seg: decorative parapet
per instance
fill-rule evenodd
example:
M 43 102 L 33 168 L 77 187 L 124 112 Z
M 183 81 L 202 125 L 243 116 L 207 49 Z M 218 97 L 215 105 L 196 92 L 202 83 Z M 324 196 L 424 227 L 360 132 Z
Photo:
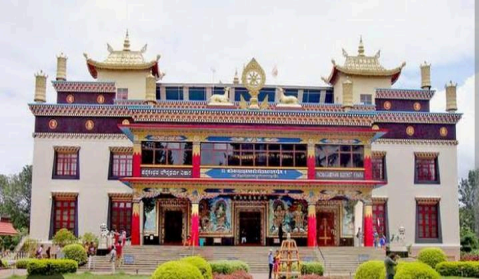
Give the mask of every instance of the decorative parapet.
M 392 99 L 415 100 L 429 100 L 433 97 L 435 92 L 434 90 L 412 89 L 400 89 L 380 88 L 376 90 L 376 99 Z
M 438 157 L 439 156 L 439 152 L 414 152 L 415 157 L 423 159 L 434 159 Z
M 382 158 L 386 156 L 386 151 L 372 151 L 372 157 L 378 158 Z
M 461 118 L 463 114 L 449 113 L 438 113 L 416 112 L 377 112 L 375 119 L 375 123 L 415 123 L 438 124 L 456 124 Z
M 116 93 L 116 89 L 115 82 L 95 82 L 73 81 L 52 81 L 52 85 L 57 92 L 71 92 L 75 93 L 80 92 L 103 93 Z
M 119 147 L 111 147 L 109 148 L 112 153 L 120 153 L 133 154 L 133 147 L 117 146 Z
M 440 202 L 441 198 L 442 197 L 415 197 L 416 201 L 418 204 L 427 205 L 427 204 L 432 205 L 438 204 Z
M 35 116 L 72 116 L 89 117 L 93 116 L 112 117 L 129 117 L 131 113 L 126 106 L 113 105 L 109 105 L 69 104 L 29 104 L 30 109 Z
M 383 139 L 381 138 L 377 140 L 372 144 L 394 144 L 415 145 L 458 145 L 458 141 L 456 140 L 437 140 L 417 139 Z
M 76 198 L 79 194 L 78 192 L 60 192 L 52 191 L 50 195 L 56 199 L 72 199 Z
M 80 146 L 55 146 L 53 147 L 56 152 L 71 153 L 75 153 L 79 151 L 80 150 Z
M 127 136 L 124 134 L 118 133 L 120 134 L 98 134 L 90 133 L 92 134 L 80 133 L 33 133 L 33 138 L 46 139 L 84 139 L 107 140 L 128 140 Z

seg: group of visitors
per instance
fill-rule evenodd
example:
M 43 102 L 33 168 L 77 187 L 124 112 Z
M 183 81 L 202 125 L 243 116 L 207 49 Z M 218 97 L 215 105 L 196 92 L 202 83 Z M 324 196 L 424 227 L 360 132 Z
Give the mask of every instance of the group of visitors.
M 376 230 L 373 234 L 373 241 L 374 247 L 379 248 L 385 248 L 387 243 L 387 239 L 385 235 L 383 234 L 380 236 Z M 359 229 L 358 227 L 358 231 L 356 235 L 356 239 L 355 246 L 359 247 L 363 246 L 363 234 L 360 227 Z
M 42 243 L 38 248 L 35 253 L 35 258 L 40 259 L 50 259 L 51 257 L 51 249 L 50 245 L 46 250 L 44 254 L 43 252 L 44 246 Z
M 121 259 L 123 247 L 124 247 L 127 240 L 127 238 L 126 231 L 122 231 L 121 234 L 114 230 L 114 244 L 111 246 L 110 251 L 110 263 L 112 263 L 112 271 L 114 272 L 115 268 L 121 264 Z
M 276 250 L 274 255 L 273 257 L 273 252 L 271 248 L 269 251 L 268 259 L 269 263 L 269 279 L 272 279 L 272 276 L 277 277 L 275 276 L 279 270 L 280 258 L 280 254 L 279 250 Z

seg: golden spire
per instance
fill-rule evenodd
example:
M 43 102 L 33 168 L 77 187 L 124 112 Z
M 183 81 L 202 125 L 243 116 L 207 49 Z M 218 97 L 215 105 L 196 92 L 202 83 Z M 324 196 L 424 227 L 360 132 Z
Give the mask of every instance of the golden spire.
M 239 84 L 239 80 L 238 73 L 237 69 L 236 69 L 233 81 L 233 84 Z
M 128 30 L 127 28 L 126 32 L 126 36 L 124 42 L 124 46 L 123 51 L 130 51 L 130 44 Z
M 364 47 L 362 39 L 362 35 L 361 34 L 360 39 L 358 50 L 358 56 L 364 56 Z

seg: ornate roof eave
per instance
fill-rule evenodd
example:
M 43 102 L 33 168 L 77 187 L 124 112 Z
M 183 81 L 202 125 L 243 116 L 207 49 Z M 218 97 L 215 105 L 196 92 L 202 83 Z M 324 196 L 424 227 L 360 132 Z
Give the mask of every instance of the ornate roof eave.
M 88 69 L 92 77 L 96 79 L 98 75 L 98 70 L 113 70 L 117 71 L 134 70 L 146 70 L 151 69 L 152 74 L 157 78 L 160 78 L 160 74 L 158 65 L 158 61 L 161 56 L 158 55 L 156 60 L 152 60 L 152 61 L 139 64 L 117 64 L 107 63 L 96 61 L 90 58 L 88 58 L 87 54 L 84 54 L 87 62 Z
M 429 100 L 435 95 L 435 90 L 415 89 L 406 89 L 380 88 L 376 88 L 376 99 L 391 99 L 414 100 Z
M 115 82 L 101 82 L 95 81 L 91 82 L 91 81 L 87 82 L 83 81 L 63 81 L 57 80 L 59 81 L 52 81 L 52 85 L 57 92 L 72 92 L 76 93 L 80 92 L 95 93 L 115 93 L 116 91 Z
M 98 116 L 105 117 L 130 117 L 131 113 L 126 106 L 104 104 L 98 105 L 100 104 L 49 104 L 35 103 L 29 105 L 30 110 L 34 116 L 67 116 L 90 117 Z
M 375 123 L 410 123 L 433 124 L 457 124 L 462 117 L 462 113 L 442 113 L 420 112 L 394 112 L 378 111 L 375 117 Z
M 349 69 L 335 64 L 333 59 L 333 67 L 331 72 L 328 78 L 322 77 L 322 80 L 328 84 L 334 85 L 337 79 L 339 73 L 342 73 L 346 75 L 353 76 L 357 76 L 380 77 L 391 77 L 391 84 L 394 84 L 398 79 L 400 75 L 403 68 L 407 63 L 403 62 L 402 65 L 396 68 L 388 70 L 377 71 L 363 70 Z

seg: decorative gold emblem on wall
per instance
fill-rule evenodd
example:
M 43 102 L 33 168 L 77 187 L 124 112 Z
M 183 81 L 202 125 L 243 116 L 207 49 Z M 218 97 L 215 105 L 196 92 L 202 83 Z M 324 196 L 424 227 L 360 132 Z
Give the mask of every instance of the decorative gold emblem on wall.
M 56 120 L 55 119 L 51 119 L 48 124 L 50 129 L 53 130 L 57 128 L 58 124 Z
M 415 132 L 414 127 L 410 126 L 409 125 L 406 129 L 406 134 L 409 136 L 413 136 Z
M 421 110 L 421 104 L 419 102 L 415 102 L 413 105 L 414 110 L 417 111 Z
M 85 123 L 85 128 L 88 130 L 92 130 L 94 128 L 94 124 L 95 125 L 93 120 L 87 120 Z
M 390 110 L 392 105 L 391 106 L 391 102 L 387 101 L 385 101 L 383 105 L 384 109 L 386 110 Z
M 71 103 L 69 104 L 73 103 L 75 98 L 74 97 L 72 94 L 68 94 L 70 95 L 67 95 L 66 99 L 67 103 Z
M 260 91 L 263 87 L 265 85 L 266 77 L 264 70 L 254 58 L 253 57 L 243 70 L 242 77 L 242 82 L 245 87 L 248 91 L 251 97 L 250 102 L 249 109 L 253 109 L 257 110 L 261 108 L 258 104 L 258 96 Z
M 122 121 L 122 125 L 129 125 L 130 123 L 131 122 L 127 119 L 125 119 Z
M 441 136 L 444 137 L 446 137 L 448 135 L 448 131 L 446 127 L 441 127 L 439 131 Z
M 379 126 L 376 124 L 372 126 L 372 130 L 379 130 Z
M 104 103 L 105 99 L 103 95 L 101 94 L 97 96 L 97 103 L 102 104 Z

